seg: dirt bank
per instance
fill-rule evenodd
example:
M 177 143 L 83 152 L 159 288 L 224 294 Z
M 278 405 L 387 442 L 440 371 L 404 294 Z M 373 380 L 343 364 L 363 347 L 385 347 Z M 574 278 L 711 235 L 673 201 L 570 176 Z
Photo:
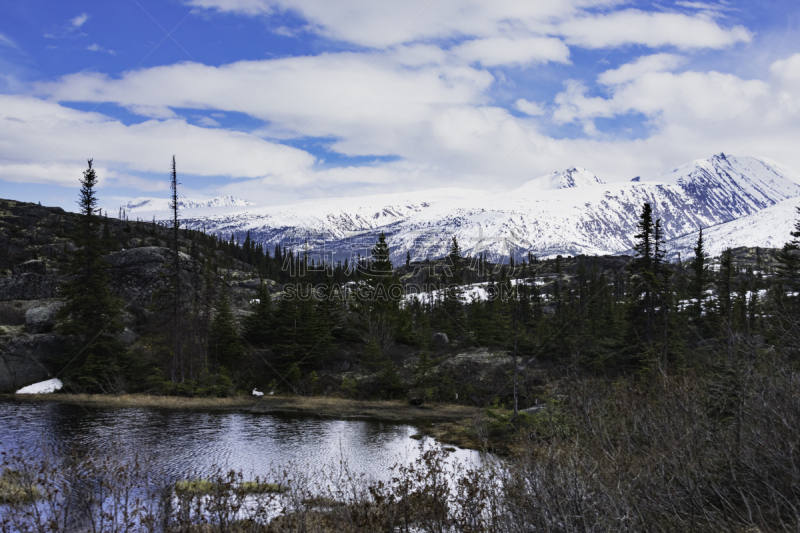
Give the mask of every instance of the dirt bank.
M 247 395 L 243 395 L 225 398 L 192 398 L 161 396 L 138 394 L 110 395 L 64 394 L 55 394 L 25 395 L 2 394 L 0 400 L 6 401 L 41 402 L 59 402 L 106 407 L 143 407 L 181 409 L 247 409 L 258 413 L 278 412 L 308 414 L 333 418 L 368 418 L 398 421 L 431 420 L 460 420 L 471 417 L 479 410 L 475 407 L 453 404 L 436 404 L 414 407 L 403 401 L 362 401 L 331 397 L 277 396 L 257 398 Z

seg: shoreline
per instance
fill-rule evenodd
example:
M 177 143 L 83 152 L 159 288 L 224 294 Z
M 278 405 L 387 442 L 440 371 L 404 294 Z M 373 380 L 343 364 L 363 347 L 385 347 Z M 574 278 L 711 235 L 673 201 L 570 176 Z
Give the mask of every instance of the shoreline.
M 371 400 L 364 401 L 322 396 L 276 396 L 256 398 L 251 396 L 242 395 L 224 398 L 195 398 L 138 394 L 111 395 L 54 393 L 25 395 L 9 394 L 0 394 L 0 401 L 11 401 L 31 403 L 44 402 L 56 402 L 103 407 L 128 408 L 133 407 L 177 409 L 201 409 L 224 410 L 242 408 L 248 408 L 255 413 L 285 413 L 315 415 L 330 418 L 364 418 L 397 421 L 441 420 L 456 421 L 471 417 L 480 411 L 479 408 L 455 404 L 434 404 L 415 407 L 401 401 Z

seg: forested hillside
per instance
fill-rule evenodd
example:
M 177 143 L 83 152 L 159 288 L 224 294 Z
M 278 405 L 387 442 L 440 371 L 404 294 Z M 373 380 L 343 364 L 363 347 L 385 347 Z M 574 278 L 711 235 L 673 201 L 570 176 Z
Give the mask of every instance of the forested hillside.
M 2 204 L 3 276 L 0 280 L 8 389 L 43 376 L 41 371 L 14 371 L 40 345 L 64 337 L 66 349 L 52 351 L 41 361 L 49 374 L 64 377 L 71 390 L 95 392 L 145 391 L 159 394 L 226 395 L 255 387 L 301 394 L 337 394 L 355 397 L 397 397 L 481 404 L 513 402 L 512 375 L 516 375 L 519 407 L 539 402 L 546 390 L 541 370 L 576 366 L 603 375 L 703 368 L 720 355 L 729 360 L 780 343 L 783 314 L 793 309 L 792 289 L 797 283 L 796 247 L 790 243 L 782 252 L 770 249 L 735 249 L 713 258 L 704 253 L 701 236 L 691 257 L 681 263 L 667 262 L 661 222 L 646 203 L 640 210 L 634 257 L 582 256 L 540 260 L 531 254 L 496 263 L 483 256 L 464 256 L 455 237 L 447 255 L 439 260 L 393 265 L 385 238 L 381 235 L 368 256 L 331 263 L 322 257 L 278 247 L 270 250 L 246 236 L 243 241 L 178 228 L 169 223 L 117 220 L 96 209 L 95 191 L 84 182 L 82 215 L 6 199 Z

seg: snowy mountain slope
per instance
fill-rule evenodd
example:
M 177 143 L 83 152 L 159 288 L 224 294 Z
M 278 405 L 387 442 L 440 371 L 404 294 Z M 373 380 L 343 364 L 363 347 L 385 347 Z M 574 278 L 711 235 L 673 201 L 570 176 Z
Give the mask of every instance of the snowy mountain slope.
M 463 251 L 468 254 L 485 253 L 492 259 L 530 251 L 539 256 L 622 253 L 632 247 L 638 217 L 644 202 L 651 203 L 656 217 L 661 219 L 668 239 L 691 233 L 702 227 L 714 226 L 752 215 L 789 198 L 800 197 L 800 176 L 771 162 L 749 157 L 733 157 L 720 154 L 706 160 L 700 160 L 655 177 L 606 184 L 589 172 L 575 167 L 535 179 L 513 190 L 491 193 L 458 189 L 443 189 L 353 198 L 319 199 L 286 206 L 229 208 L 222 212 L 186 211 L 181 214 L 186 226 L 227 236 L 233 233 L 243 238 L 249 230 L 252 239 L 271 247 L 277 244 L 300 247 L 308 243 L 313 250 L 339 258 L 366 254 L 382 231 L 388 235 L 393 261 L 403 261 L 408 251 L 414 259 L 443 256 L 447 251 L 453 236 L 457 238 Z
M 445 206 L 417 215 L 384 229 L 393 247 L 393 256 L 404 257 L 407 250 L 416 258 L 441 256 L 447 251 L 452 235 L 457 238 L 462 249 L 469 254 L 484 253 L 493 258 L 530 251 L 539 256 L 613 253 L 631 247 L 639 212 L 644 202 L 653 204 L 670 235 L 679 235 L 700 226 L 715 223 L 719 218 L 697 216 L 678 187 L 660 184 L 613 184 L 600 187 L 572 190 L 553 190 L 533 196 L 511 191 L 464 202 L 457 207 Z
M 582 187 L 589 187 L 597 185 L 604 185 L 603 181 L 593 174 L 582 168 L 576 167 L 572 167 L 565 171 L 552 173 L 530 181 L 515 190 L 518 193 L 522 194 L 539 193 L 552 190 L 577 188 Z
M 647 179 L 642 179 L 641 182 L 657 182 L 676 185 L 682 188 L 687 197 L 695 201 L 698 214 L 710 216 L 710 211 L 722 212 L 730 220 L 751 214 L 783 200 L 800 195 L 800 175 L 770 161 L 749 157 L 732 157 L 722 153 L 705 160 L 697 160 L 667 173 Z
M 800 206 L 800 198 L 792 198 L 745 217 L 704 229 L 703 236 L 706 250 L 710 255 L 715 256 L 721 254 L 725 249 L 745 246 L 750 247 L 779 248 L 792 238 L 790 234 L 794 229 L 794 225 L 800 217 L 797 211 Z M 696 231 L 667 242 L 668 256 L 673 260 L 678 258 L 678 253 L 683 260 L 694 256 L 692 249 L 697 242 L 698 232 Z
M 800 176 L 776 164 L 750 157 L 736 158 L 719 154 L 707 160 L 696 161 L 665 175 L 626 184 L 604 184 L 588 172 L 573 168 L 561 174 L 582 174 L 581 187 L 541 188 L 541 182 L 556 183 L 556 179 L 549 176 L 535 180 L 515 190 L 471 199 L 446 212 L 443 207 L 417 215 L 391 229 L 397 256 L 402 258 L 407 250 L 426 248 L 427 255 L 443 255 L 449 243 L 441 235 L 455 235 L 464 250 L 470 253 L 486 251 L 490 257 L 508 255 L 510 250 L 529 251 L 541 256 L 615 253 L 631 248 L 641 207 L 645 201 L 653 206 L 654 216 L 662 220 L 667 238 L 684 234 L 706 226 L 719 224 L 752 214 L 788 198 L 800 196 Z M 418 236 L 421 231 L 428 237 L 423 245 L 418 238 L 412 245 L 410 236 Z
M 350 238 L 356 238 L 361 233 L 374 231 L 442 203 L 451 203 L 469 195 L 469 190 L 453 188 L 352 198 L 322 198 L 289 205 L 251 208 L 206 216 L 196 216 L 192 213 L 184 214 L 184 226 L 196 229 L 205 226 L 207 231 L 225 235 L 235 234 L 242 235 L 249 231 L 253 239 L 273 245 L 279 243 L 287 245 L 302 245 L 307 241 L 318 247 L 320 243 L 340 243 L 340 249 Z
M 128 216 L 135 215 L 152 214 L 164 216 L 162 212 L 171 210 L 171 200 L 167 199 L 157 198 L 140 197 L 133 200 L 121 207 L 125 209 Z M 211 208 L 222 207 L 241 207 L 253 205 L 251 202 L 228 195 L 213 198 L 209 200 L 199 200 L 187 198 L 178 198 L 178 204 L 179 210 Z

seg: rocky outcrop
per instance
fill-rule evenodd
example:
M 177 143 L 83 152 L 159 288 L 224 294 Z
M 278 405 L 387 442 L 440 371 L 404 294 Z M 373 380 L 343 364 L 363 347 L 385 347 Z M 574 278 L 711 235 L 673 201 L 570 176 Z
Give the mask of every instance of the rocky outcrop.
M 32 272 L 22 272 L 0 278 L 0 301 L 17 300 L 33 300 L 54 298 L 58 296 L 58 290 L 60 283 L 59 278 L 44 275 Z
M 0 392 L 13 392 L 27 385 L 53 378 L 56 371 L 54 362 L 62 353 L 65 339 L 55 333 L 0 337 Z
M 47 274 L 47 263 L 42 260 L 30 260 L 14 266 L 12 270 L 14 274 L 20 274 L 29 273 L 43 275 Z
M 158 290 L 167 288 L 169 283 L 167 264 L 173 260 L 171 249 L 163 247 L 143 247 L 124 250 L 107 255 L 105 259 L 111 266 L 112 287 L 125 301 L 146 307 L 152 303 L 153 293 Z M 181 269 L 181 278 L 185 288 L 190 286 L 194 274 L 199 267 L 195 261 L 186 254 L 181 253 L 180 263 Z

